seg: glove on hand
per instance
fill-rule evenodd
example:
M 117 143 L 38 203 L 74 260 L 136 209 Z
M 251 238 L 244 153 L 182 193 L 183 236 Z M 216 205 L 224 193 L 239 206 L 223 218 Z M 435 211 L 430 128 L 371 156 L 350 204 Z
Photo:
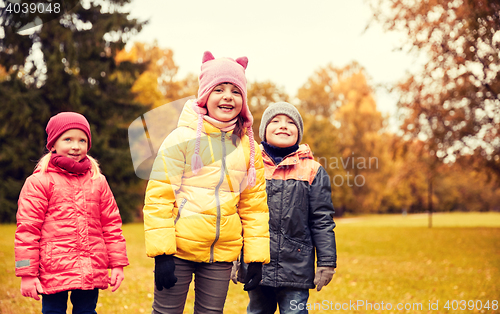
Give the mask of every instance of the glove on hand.
M 164 288 L 168 289 L 174 286 L 177 281 L 177 277 L 174 274 L 175 268 L 175 264 L 174 259 L 172 255 L 167 255 L 163 254 L 165 255 L 160 255 L 155 257 L 155 283 L 157 290 L 162 291 Z
M 315 275 L 314 284 L 317 285 L 317 291 L 321 291 L 322 287 L 328 285 L 332 279 L 332 278 L 335 273 L 336 272 L 334 267 L 317 267 L 317 270 Z
M 248 265 L 248 268 L 247 273 L 244 280 L 245 285 L 244 286 L 244 291 L 249 291 L 255 289 L 259 284 L 262 279 L 262 263 L 257 262 L 253 262 Z
M 238 261 L 234 261 L 233 264 L 231 272 L 230 278 L 233 282 L 233 283 L 237 284 L 238 283 L 237 276 L 240 265 L 240 262 Z

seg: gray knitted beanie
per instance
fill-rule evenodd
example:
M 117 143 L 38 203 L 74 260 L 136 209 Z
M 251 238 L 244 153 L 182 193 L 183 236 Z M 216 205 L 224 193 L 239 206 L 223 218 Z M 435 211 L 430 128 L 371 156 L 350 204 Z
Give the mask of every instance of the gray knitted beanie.
M 267 126 L 270 122 L 276 115 L 283 114 L 291 118 L 297 127 L 298 131 L 298 139 L 296 144 L 300 144 L 303 134 L 303 121 L 301 116 L 298 110 L 292 105 L 286 102 L 278 102 L 268 106 L 264 112 L 261 121 L 259 129 L 259 135 L 262 141 L 266 141 L 265 135 Z

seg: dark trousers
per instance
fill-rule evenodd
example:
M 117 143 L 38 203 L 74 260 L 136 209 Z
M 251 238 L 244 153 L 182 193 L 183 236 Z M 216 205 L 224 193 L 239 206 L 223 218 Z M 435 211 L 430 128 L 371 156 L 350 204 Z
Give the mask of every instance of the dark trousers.
M 155 285 L 153 308 L 152 314 L 182 314 L 184 309 L 189 288 L 194 273 L 195 292 L 194 314 L 203 313 L 223 313 L 223 309 L 227 294 L 232 264 L 228 262 L 200 263 L 174 258 L 175 262 L 175 275 L 178 279 L 177 283 L 171 288 L 158 291 Z
M 73 306 L 72 314 L 95 314 L 98 312 L 95 311 L 98 299 L 99 289 L 95 289 L 93 290 L 71 290 L 70 299 Z M 42 314 L 66 314 L 68 297 L 68 291 L 63 291 L 55 294 L 42 295 Z

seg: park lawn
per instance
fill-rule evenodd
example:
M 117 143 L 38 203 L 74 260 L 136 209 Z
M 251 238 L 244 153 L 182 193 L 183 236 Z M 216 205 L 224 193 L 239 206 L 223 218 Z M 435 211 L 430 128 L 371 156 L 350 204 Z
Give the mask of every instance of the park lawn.
M 338 219 L 336 229 L 338 256 L 338 268 L 332 282 L 320 292 L 310 290 L 309 304 L 311 313 L 339 312 L 344 313 L 495 313 L 500 311 L 492 308 L 500 299 L 500 249 L 500 213 L 454 213 L 450 214 L 434 214 L 432 218 L 433 228 L 428 228 L 428 215 L 388 215 L 368 216 Z M 119 290 L 113 293 L 109 290 L 101 291 L 97 311 L 101 314 L 128 313 L 150 313 L 153 296 L 153 276 L 154 260 L 145 256 L 143 224 L 127 224 L 123 228 L 127 243 L 127 250 L 131 265 L 124 270 L 126 278 Z M 41 313 L 41 302 L 22 297 L 19 292 L 20 278 L 15 277 L 13 245 L 15 225 L 0 225 L 0 314 Z M 245 313 L 248 297 L 241 284 L 235 285 L 231 281 L 224 313 Z M 460 310 L 461 301 L 474 300 L 474 309 Z M 185 313 L 192 313 L 194 294 L 190 291 Z M 475 307 L 487 302 L 490 309 L 479 310 Z M 447 300 L 450 310 L 445 308 Z M 398 306 L 408 310 L 397 310 Z M 388 310 L 389 303 L 393 310 Z

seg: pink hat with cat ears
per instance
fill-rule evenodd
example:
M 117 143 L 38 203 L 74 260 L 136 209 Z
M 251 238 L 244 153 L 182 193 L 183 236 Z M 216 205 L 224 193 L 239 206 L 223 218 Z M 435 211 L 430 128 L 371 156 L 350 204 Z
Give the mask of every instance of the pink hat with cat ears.
M 221 58 L 215 59 L 211 52 L 206 51 L 203 56 L 200 76 L 199 77 L 199 83 L 198 98 L 193 104 L 193 108 L 198 116 L 195 150 L 191 163 L 192 169 L 195 174 L 204 166 L 199 155 L 201 131 L 203 124 L 203 116 L 207 114 L 206 103 L 214 87 L 223 83 L 230 83 L 238 87 L 242 94 L 242 109 L 240 113 L 244 120 L 244 126 L 247 130 L 250 142 L 250 168 L 248 171 L 248 186 L 254 186 L 256 181 L 255 160 L 255 152 L 253 131 L 252 129 L 253 119 L 247 103 L 247 93 L 245 72 L 248 62 L 248 57 L 240 57 L 235 60 L 228 58 Z
M 253 118 L 247 104 L 247 81 L 245 75 L 245 70 L 247 67 L 248 61 L 248 57 L 240 57 L 235 60 L 228 58 L 221 58 L 215 59 L 211 52 L 206 51 L 203 56 L 200 76 L 199 77 L 199 86 L 197 103 L 198 107 L 205 108 L 208 99 L 214 87 L 222 83 L 230 83 L 238 87 L 242 94 L 243 101 L 241 114 L 245 120 L 244 127 L 249 128 L 253 125 Z

